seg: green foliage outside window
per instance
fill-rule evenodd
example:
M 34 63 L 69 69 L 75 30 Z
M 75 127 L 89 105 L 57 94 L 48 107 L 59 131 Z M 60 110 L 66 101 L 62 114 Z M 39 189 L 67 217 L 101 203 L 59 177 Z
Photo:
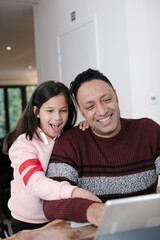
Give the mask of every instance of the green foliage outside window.
M 4 138 L 7 132 L 12 130 L 14 128 L 24 109 L 23 109 L 28 102 L 32 94 L 36 87 L 37 86 L 33 85 L 31 86 L 5 87 L 1 86 L 0 89 L 0 139 Z M 7 103 L 6 104 L 5 99 L 7 99 Z M 25 90 L 25 94 L 23 94 L 24 92 Z M 5 117 L 8 116 L 7 118 Z
M 26 96 L 27 104 L 30 99 L 33 92 L 37 86 L 33 85 L 34 86 L 27 86 L 26 89 Z
M 8 95 L 9 111 L 9 125 L 11 131 L 13 129 L 22 113 L 22 102 L 21 89 L 19 88 L 10 88 L 6 89 L 8 90 Z

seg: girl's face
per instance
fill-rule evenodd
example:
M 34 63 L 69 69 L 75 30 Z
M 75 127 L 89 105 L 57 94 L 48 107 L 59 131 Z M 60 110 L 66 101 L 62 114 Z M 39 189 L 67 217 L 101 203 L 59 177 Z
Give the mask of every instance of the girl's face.
M 68 104 L 63 94 L 61 94 L 56 96 L 55 96 L 50 99 L 44 103 L 41 107 L 39 112 L 37 116 L 40 120 L 40 127 L 42 130 L 48 137 L 53 138 L 59 135 L 66 124 L 68 120 L 69 109 L 68 108 Z M 35 109 L 36 111 L 36 106 Z

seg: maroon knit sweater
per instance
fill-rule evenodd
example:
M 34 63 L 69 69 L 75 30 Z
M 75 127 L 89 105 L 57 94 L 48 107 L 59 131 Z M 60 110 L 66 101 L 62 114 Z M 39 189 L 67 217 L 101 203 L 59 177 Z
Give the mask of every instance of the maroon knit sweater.
M 70 129 L 63 134 L 56 142 L 47 172 L 47 176 L 53 179 L 60 181 L 66 180 L 73 184 L 86 189 L 99 196 L 102 200 L 104 202 L 109 199 L 119 198 L 152 193 L 156 192 L 158 174 L 160 173 L 160 126 L 150 119 L 145 118 L 141 119 L 125 119 L 121 118 L 121 130 L 117 135 L 111 138 L 102 138 L 97 136 L 89 129 L 83 132 L 77 127 Z M 87 221 L 86 216 L 86 211 L 89 205 L 93 203 L 92 201 L 80 198 L 76 198 L 74 199 L 68 199 L 53 201 L 44 201 L 44 213 L 49 220 L 60 219 L 81 222 Z

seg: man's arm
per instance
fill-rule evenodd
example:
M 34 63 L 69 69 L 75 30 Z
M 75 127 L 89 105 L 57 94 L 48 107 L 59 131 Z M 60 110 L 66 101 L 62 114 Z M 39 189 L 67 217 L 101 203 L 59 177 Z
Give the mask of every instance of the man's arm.
M 93 201 L 81 198 L 73 198 L 71 199 L 67 199 L 51 201 L 44 201 L 44 211 L 46 218 L 50 220 L 61 219 L 78 222 L 89 222 L 94 225 L 98 227 L 101 218 L 104 207 L 104 204 L 100 203 L 93 202 Z M 53 209 L 53 205 L 54 207 L 54 212 Z
M 90 205 L 87 209 L 86 215 L 87 221 L 96 226 L 100 226 L 99 225 L 102 215 L 104 208 L 104 203 L 94 203 Z
M 52 220 L 58 219 L 62 219 L 71 221 L 80 222 L 86 222 L 87 220 L 87 218 L 86 213 L 89 206 L 95 202 L 92 201 L 87 199 L 79 198 L 71 198 L 67 199 L 58 200 L 48 201 L 44 201 L 43 210 L 44 208 L 44 213 L 47 219 Z

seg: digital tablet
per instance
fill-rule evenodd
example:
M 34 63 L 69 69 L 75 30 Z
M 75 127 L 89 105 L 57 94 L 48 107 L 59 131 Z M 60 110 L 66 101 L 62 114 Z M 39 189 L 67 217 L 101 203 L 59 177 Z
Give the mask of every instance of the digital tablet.
M 112 200 L 108 200 L 105 204 L 105 206 L 101 221 L 96 233 L 94 240 L 100 239 L 99 236 L 108 234 L 112 234 L 116 233 L 121 232 L 137 229 L 152 227 L 156 226 L 160 226 L 160 196 L 159 192 L 154 194 L 150 194 L 146 195 L 138 196 L 123 198 Z

